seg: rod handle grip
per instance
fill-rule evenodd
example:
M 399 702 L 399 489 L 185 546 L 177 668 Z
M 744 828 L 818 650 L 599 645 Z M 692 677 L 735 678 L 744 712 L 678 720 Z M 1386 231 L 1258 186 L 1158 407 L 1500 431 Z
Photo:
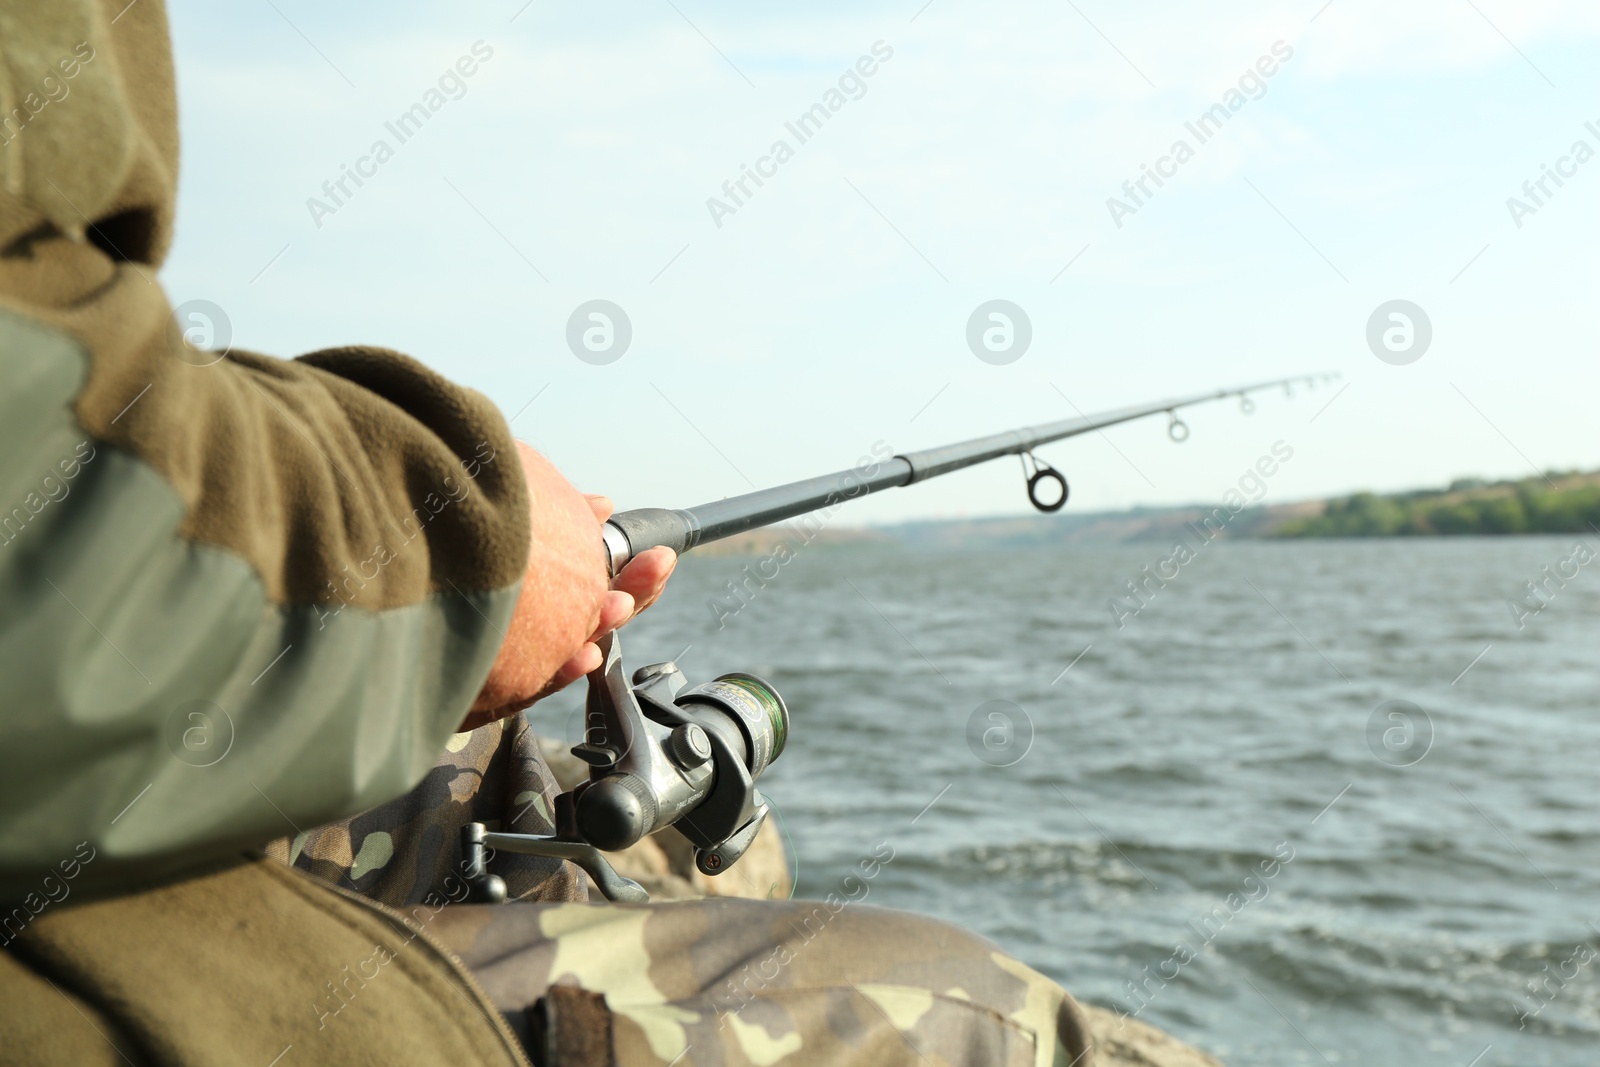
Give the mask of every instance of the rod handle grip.
M 632 557 L 656 546 L 666 546 L 680 554 L 695 546 L 697 527 L 689 515 L 679 510 L 656 508 L 642 508 L 614 514 L 602 530 L 609 559 L 610 574 L 614 577 Z

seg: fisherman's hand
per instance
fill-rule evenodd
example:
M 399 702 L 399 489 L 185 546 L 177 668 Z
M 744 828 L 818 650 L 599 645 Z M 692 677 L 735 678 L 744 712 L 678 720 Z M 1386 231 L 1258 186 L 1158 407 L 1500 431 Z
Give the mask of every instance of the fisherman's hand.
M 657 600 L 676 563 L 676 555 L 668 548 L 653 548 L 634 557 L 612 582 L 608 578 L 601 526 L 614 510 L 609 498 L 580 494 L 542 455 L 520 441 L 518 447 L 530 493 L 532 525 L 529 562 L 513 617 L 494 665 L 461 729 L 466 731 L 506 717 L 561 689 L 600 666 L 602 657 L 596 642 Z

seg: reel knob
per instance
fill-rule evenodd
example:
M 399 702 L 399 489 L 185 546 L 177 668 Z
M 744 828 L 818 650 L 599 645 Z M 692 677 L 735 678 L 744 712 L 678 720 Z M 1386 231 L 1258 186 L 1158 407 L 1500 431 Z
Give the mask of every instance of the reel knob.
M 670 757 L 686 770 L 692 770 L 703 765 L 712 758 L 713 752 L 710 741 L 702 727 L 694 722 L 677 727 L 669 736 L 667 746 Z
M 479 904 L 502 904 L 507 900 L 508 889 L 504 880 L 499 875 L 487 875 L 480 879 L 468 882 L 468 902 Z
M 647 784 L 635 774 L 620 774 L 589 783 L 577 798 L 576 811 L 577 828 L 584 839 L 603 851 L 617 851 L 629 847 L 657 828 L 658 805 Z

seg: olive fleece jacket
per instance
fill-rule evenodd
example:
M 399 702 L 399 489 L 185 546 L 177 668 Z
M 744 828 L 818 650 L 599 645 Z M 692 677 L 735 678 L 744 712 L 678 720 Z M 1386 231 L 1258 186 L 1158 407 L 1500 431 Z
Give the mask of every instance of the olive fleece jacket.
M 360 994 L 367 1008 L 320 1028 L 310 1006 L 327 995 L 323 986 L 396 936 L 396 920 L 280 867 L 245 858 L 270 840 L 373 807 L 420 782 L 458 725 L 493 662 L 527 562 L 529 498 L 506 422 L 486 399 L 391 351 L 342 347 L 287 361 L 236 351 L 209 354 L 188 347 L 155 275 L 171 242 L 178 148 L 174 80 L 164 5 L 154 0 L 0 0 L 0 682 L 0 1001 L 0 1048 L 28 1050 L 28 1062 L 270 1062 L 289 1042 L 326 1042 L 314 1062 L 519 1062 L 492 1010 L 445 952 L 391 945 L 402 961 Z M 435 1003 L 447 987 L 472 1024 L 441 1030 Z

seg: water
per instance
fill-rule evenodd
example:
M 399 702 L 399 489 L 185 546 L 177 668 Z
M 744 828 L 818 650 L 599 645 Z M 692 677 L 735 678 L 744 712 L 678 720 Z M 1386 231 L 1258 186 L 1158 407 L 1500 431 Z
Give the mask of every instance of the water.
M 1211 544 L 1118 630 L 1106 602 L 1125 581 L 1171 554 L 1159 545 L 924 553 L 883 546 L 805 549 L 719 631 L 706 602 L 751 559 L 686 557 L 665 600 L 625 632 L 633 664 L 677 656 L 693 680 L 731 669 L 757 670 L 784 692 L 794 714 L 790 746 L 762 783 L 780 809 L 800 865 L 800 896 L 825 896 L 882 840 L 897 857 L 871 884 L 870 901 L 949 919 L 980 931 L 1089 1002 L 1132 1013 L 1241 1067 L 1307 1063 L 1427 1065 L 1595 1064 L 1600 1043 L 1600 855 L 1600 805 L 1594 789 L 1600 565 L 1583 570 L 1520 630 L 1505 600 L 1570 554 L 1571 537 L 1488 540 Z M 569 736 L 579 697 L 565 694 L 535 722 Z M 1412 701 L 1422 712 L 1391 720 L 1387 701 Z M 980 705 L 1012 702 L 1011 728 Z M 1545 976 L 1542 998 L 1526 988 Z

